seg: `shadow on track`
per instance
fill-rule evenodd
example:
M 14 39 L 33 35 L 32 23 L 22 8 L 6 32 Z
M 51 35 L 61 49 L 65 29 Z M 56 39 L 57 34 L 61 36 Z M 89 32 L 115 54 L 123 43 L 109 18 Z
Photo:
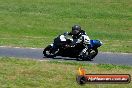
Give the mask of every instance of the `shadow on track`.
M 72 61 L 74 60 L 74 61 L 93 61 L 93 60 L 78 60 L 76 58 L 70 58 L 70 57 L 60 57 L 60 56 L 54 58 L 50 58 L 50 59 L 53 59 L 53 60 L 71 60 Z M 43 57 L 43 58 L 47 58 L 47 57 Z M 49 59 L 49 58 L 48 58 Z

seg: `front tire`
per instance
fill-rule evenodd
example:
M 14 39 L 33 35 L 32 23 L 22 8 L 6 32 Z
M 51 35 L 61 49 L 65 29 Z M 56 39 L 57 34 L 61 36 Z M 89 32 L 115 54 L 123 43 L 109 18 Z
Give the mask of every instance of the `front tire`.
M 80 61 L 92 61 L 93 57 L 94 59 L 95 57 L 98 53 L 98 49 L 90 49 L 92 50 L 87 50 L 87 52 L 85 53 L 82 54 L 84 55 L 81 55 L 75 60 Z
M 46 47 L 43 52 L 44 56 L 48 58 L 52 58 L 56 57 L 56 53 L 57 55 L 56 50 L 54 53 L 53 50 L 54 50 L 52 46 L 50 45 Z
M 89 51 L 90 59 L 96 58 L 95 57 L 98 53 L 98 49 L 93 49 Z

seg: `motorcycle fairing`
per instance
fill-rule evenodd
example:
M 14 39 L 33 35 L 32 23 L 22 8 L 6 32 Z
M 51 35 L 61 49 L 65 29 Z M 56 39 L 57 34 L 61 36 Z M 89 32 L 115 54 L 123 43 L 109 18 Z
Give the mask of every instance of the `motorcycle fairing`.
M 97 40 L 90 40 L 90 42 L 91 48 L 96 47 L 96 48 L 101 46 L 102 45 L 101 41 Z

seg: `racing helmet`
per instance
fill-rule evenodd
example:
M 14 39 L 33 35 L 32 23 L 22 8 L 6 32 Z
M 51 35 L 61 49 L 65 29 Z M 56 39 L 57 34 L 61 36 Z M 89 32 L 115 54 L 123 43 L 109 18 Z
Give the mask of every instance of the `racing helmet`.
M 81 30 L 81 26 L 77 25 L 74 25 L 72 28 L 72 34 L 74 35 L 78 34 Z

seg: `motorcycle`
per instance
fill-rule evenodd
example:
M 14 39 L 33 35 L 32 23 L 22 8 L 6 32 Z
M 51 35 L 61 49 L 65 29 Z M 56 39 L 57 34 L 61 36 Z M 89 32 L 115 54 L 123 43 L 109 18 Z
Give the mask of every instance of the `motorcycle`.
M 57 56 L 68 57 L 72 58 L 76 58 L 76 60 L 81 61 L 87 60 L 90 61 L 98 54 L 98 46 L 99 48 L 102 44 L 103 43 L 99 40 L 90 40 L 90 44 L 88 45 L 82 43 L 78 43 L 75 45 L 70 45 L 66 42 L 60 46 L 59 46 L 56 48 L 53 47 L 57 44 L 55 42 L 49 45 L 44 49 L 43 53 L 45 57 L 49 58 L 53 58 Z M 68 42 L 70 41 L 69 39 Z

